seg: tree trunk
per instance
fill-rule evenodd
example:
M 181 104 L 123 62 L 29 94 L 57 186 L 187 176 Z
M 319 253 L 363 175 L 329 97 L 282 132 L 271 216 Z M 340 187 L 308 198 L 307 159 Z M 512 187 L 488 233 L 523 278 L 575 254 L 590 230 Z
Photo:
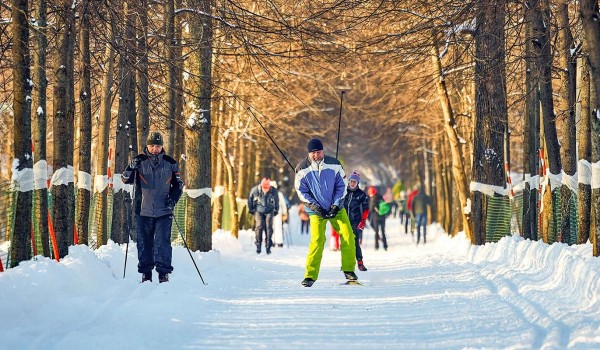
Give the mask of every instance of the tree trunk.
M 533 49 L 536 62 L 536 78 L 539 83 L 540 95 L 541 112 L 543 124 L 543 132 L 545 144 L 545 155 L 548 160 L 548 165 L 551 175 L 559 176 L 561 169 L 561 163 L 554 110 L 552 79 L 552 60 L 549 29 L 547 24 L 550 23 L 550 13 L 548 0 L 527 0 L 527 18 L 531 20 L 533 33 Z M 555 215 L 551 212 L 553 205 L 551 199 L 550 192 L 555 189 L 550 188 L 544 196 L 544 210 L 547 212 L 542 215 L 543 220 L 540 234 L 548 240 L 549 232 L 545 231 L 550 227 L 546 221 Z
M 470 213 L 467 209 L 469 206 L 469 190 L 467 176 L 465 172 L 464 159 L 459 139 L 455 127 L 456 125 L 453 111 L 449 100 L 440 60 L 437 45 L 437 40 L 434 41 L 432 56 L 432 60 L 434 68 L 434 77 L 436 81 L 438 96 L 439 94 L 444 120 L 444 127 L 449 143 L 452 161 L 452 171 L 454 179 L 456 183 L 461 207 L 463 208 L 462 213 L 463 226 L 465 231 L 466 236 L 470 239 L 471 243 L 475 243 L 475 239 L 473 233 Z
M 575 112 L 575 93 L 576 61 L 573 54 L 574 46 L 574 42 L 569 25 L 568 6 L 566 0 L 560 0 L 558 6 L 557 11 L 558 33 L 558 40 L 559 72 L 561 84 L 559 101 L 558 105 L 557 128 L 560 133 L 558 136 L 561 141 L 560 150 L 561 161 L 564 173 L 573 180 L 577 170 Z M 570 214 L 570 203 L 574 200 L 573 195 L 576 190 L 574 182 L 571 187 L 563 181 L 561 188 L 561 216 L 560 241 L 564 243 L 574 243 L 570 239 L 571 226 L 575 224 Z M 575 181 L 569 181 L 570 184 Z
M 122 36 L 117 40 L 120 53 L 118 75 L 120 85 L 119 92 L 115 150 L 114 165 L 115 173 L 123 171 L 129 162 L 136 155 L 131 155 L 132 146 L 135 142 L 135 108 L 134 79 L 135 73 L 131 61 L 134 57 L 132 50 L 135 44 L 133 17 L 130 10 L 131 4 L 125 1 L 122 8 L 125 21 L 123 28 L 120 32 Z M 127 243 L 131 234 L 132 222 L 132 200 L 129 192 L 125 191 L 123 187 L 119 185 L 115 190 L 113 198 L 111 232 L 110 236 L 113 241 L 119 244 Z M 119 177 L 115 175 L 116 181 L 120 181 Z
M 222 221 L 225 187 L 223 175 L 224 174 L 223 167 L 226 156 L 222 155 L 212 159 L 215 165 L 213 166 L 214 172 L 212 177 L 213 179 L 213 188 L 216 190 L 213 196 L 212 219 L 212 226 L 213 230 L 222 229 Z M 214 139 L 220 147 L 216 150 L 219 152 L 225 152 L 226 148 L 223 142 L 225 142 L 223 136 L 224 128 L 223 130 L 224 122 L 224 102 L 222 97 L 219 101 L 219 107 L 216 114 L 216 127 L 213 134 Z
M 598 172 L 599 168 L 596 166 L 592 168 L 592 177 L 594 182 L 592 182 L 592 197 L 591 201 L 592 213 L 592 217 L 596 221 L 591 223 L 593 230 L 591 236 L 593 251 L 593 256 L 600 256 L 600 184 L 597 179 L 600 179 Z M 591 158 L 593 164 L 598 164 L 600 161 L 600 109 L 595 108 L 591 116 L 592 153 Z M 594 106 L 598 104 L 598 97 L 594 83 L 590 88 L 590 100 Z
M 208 251 L 212 249 L 212 239 L 210 197 L 205 194 L 211 192 L 211 109 L 212 81 L 211 77 L 212 57 L 212 26 L 210 0 L 193 0 L 192 4 L 193 8 L 204 15 L 195 16 L 190 20 L 191 30 L 191 40 L 194 47 L 194 97 L 194 110 L 186 126 L 186 153 L 188 157 L 187 165 L 188 173 L 188 188 L 206 191 L 201 196 L 194 198 L 190 197 L 187 204 L 186 230 L 188 246 L 193 250 Z
M 176 104 L 177 95 L 176 91 L 177 80 L 176 69 L 175 44 L 176 46 L 174 30 L 175 20 L 174 7 L 175 9 L 174 0 L 165 0 L 164 5 L 165 45 L 166 55 L 166 70 L 167 106 L 165 122 L 165 128 L 166 134 L 164 146 L 165 152 L 169 154 L 174 154 L 175 134 Z
M 504 23 L 506 2 L 502 0 L 495 1 L 485 0 L 480 6 L 477 18 L 478 28 L 475 40 L 475 74 L 476 110 L 474 144 L 474 154 L 472 179 L 477 183 L 484 185 L 498 186 L 502 187 L 504 183 L 503 169 L 504 151 L 504 134 L 507 123 L 507 109 L 506 92 Z M 486 244 L 486 232 L 487 200 L 485 194 L 475 190 L 472 194 L 472 212 L 474 243 L 478 245 Z
M 89 0 L 84 0 L 82 4 L 81 12 L 80 50 L 81 56 L 81 72 L 82 78 L 80 88 L 79 140 L 79 171 L 77 176 L 78 182 L 78 186 L 76 225 L 79 244 L 89 244 L 89 238 L 88 226 L 91 194 L 91 158 L 92 124 L 91 87 L 91 67 L 90 44 L 90 32 L 91 28 L 90 23 L 91 4 Z
M 47 181 L 48 177 L 47 162 L 47 149 L 46 145 L 47 133 L 47 80 L 46 67 L 47 45 L 46 27 L 47 23 L 47 7 L 46 0 L 37 0 L 35 4 L 35 19 L 36 23 L 34 35 L 35 39 L 34 44 L 34 74 L 33 78 L 34 88 L 33 92 L 32 131 L 34 151 L 33 158 L 36 163 L 34 166 L 34 216 L 39 238 L 38 247 L 41 247 L 41 251 L 37 251 L 46 257 L 50 257 L 50 241 L 48 227 L 48 198 Z
M 141 153 L 145 146 L 148 138 L 150 121 L 148 99 L 149 94 L 148 71 L 148 46 L 147 42 L 148 30 L 148 19 L 147 8 L 148 4 L 147 0 L 140 0 L 140 7 L 137 9 L 139 18 L 137 47 L 138 55 L 137 76 L 138 88 L 137 92 L 138 110 L 138 114 L 136 122 L 137 130 L 137 148 L 134 153 Z
M 75 17 L 74 10 L 71 6 L 72 2 L 64 0 L 59 5 L 57 18 L 62 20 L 57 22 L 58 30 L 58 41 L 55 65 L 56 80 L 54 90 L 54 110 L 53 133 L 54 138 L 53 159 L 53 166 L 54 172 L 51 191 L 53 200 L 52 211 L 52 216 L 59 254 L 61 258 L 68 254 L 68 247 L 74 243 L 74 205 L 73 160 L 74 122 L 74 99 L 73 62 L 75 38 Z
M 102 84 L 102 92 L 98 133 L 96 173 L 94 189 L 96 198 L 96 219 L 94 220 L 97 224 L 97 234 L 96 247 L 106 244 L 108 239 L 107 214 L 107 196 L 109 189 L 99 184 L 106 184 L 105 180 L 108 170 L 108 163 L 110 126 L 111 118 L 112 94 L 112 87 L 114 83 L 114 71 L 115 51 L 113 42 L 109 42 L 106 47 L 105 58 L 106 56 L 105 73 Z M 112 19 L 107 30 L 110 37 L 110 41 L 114 41 L 114 35 Z
M 592 151 L 591 134 L 590 92 L 590 73 L 587 61 L 587 57 L 578 57 L 577 81 L 579 102 L 579 147 L 578 151 L 579 163 L 578 175 L 579 179 L 578 184 L 578 214 L 579 218 L 577 244 L 583 244 L 587 242 L 590 237 L 591 193 L 591 155 Z
M 589 62 L 592 75 L 592 83 L 595 91 L 600 91 L 600 33 L 599 8 L 597 0 L 579 0 L 580 5 L 579 10 L 584 34 L 585 46 L 589 56 Z M 600 101 L 596 99 L 597 100 L 592 100 L 592 109 L 597 111 L 600 110 Z
M 13 148 L 14 156 L 18 163 L 13 165 L 13 179 L 18 190 L 15 212 L 14 230 L 11 239 L 10 255 L 11 267 L 15 267 L 22 261 L 30 260 L 31 254 L 31 211 L 33 183 L 33 177 L 31 153 L 31 92 L 33 85 L 31 80 L 30 67 L 28 16 L 28 0 L 12 0 L 12 30 L 13 42 L 12 51 L 13 67 L 12 71 L 13 77 L 13 122 L 14 128 L 13 135 L 14 139 Z

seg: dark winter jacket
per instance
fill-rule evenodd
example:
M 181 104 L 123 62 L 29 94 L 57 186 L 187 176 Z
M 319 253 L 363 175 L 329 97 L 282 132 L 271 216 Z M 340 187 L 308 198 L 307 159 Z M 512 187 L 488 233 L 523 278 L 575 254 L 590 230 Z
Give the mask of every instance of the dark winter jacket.
M 134 208 L 137 215 L 152 217 L 160 217 L 166 215 L 172 214 L 173 207 L 169 205 L 169 200 L 173 203 L 177 203 L 183 192 L 183 184 L 176 161 L 172 158 L 164 153 L 164 149 L 159 155 L 153 155 L 145 149 L 144 153 L 134 157 L 141 160 L 139 169 L 132 169 L 129 165 L 122 174 L 122 181 L 127 184 L 135 183 L 134 190 Z
M 253 188 L 250 193 L 248 199 L 248 209 L 251 214 L 256 212 L 268 214 L 277 212 L 279 208 L 279 200 L 278 191 L 274 187 L 270 187 L 269 191 L 265 193 L 259 185 Z
M 346 211 L 352 226 L 355 227 L 359 224 L 362 219 L 363 213 L 364 211 L 369 209 L 369 199 L 364 191 L 357 187 L 353 190 L 348 187 L 346 196 L 344 202 L 344 207 Z
M 426 195 L 423 191 L 419 191 L 419 193 L 413 198 L 412 205 L 412 211 L 413 215 L 423 214 L 427 215 L 427 206 L 431 206 L 431 201 L 430 197 Z

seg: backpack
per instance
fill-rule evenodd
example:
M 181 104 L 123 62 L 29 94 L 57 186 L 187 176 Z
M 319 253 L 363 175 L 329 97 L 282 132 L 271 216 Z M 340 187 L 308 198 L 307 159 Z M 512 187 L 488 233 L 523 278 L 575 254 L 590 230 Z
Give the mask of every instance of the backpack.
M 385 216 L 390 213 L 391 208 L 390 203 L 388 203 L 382 200 L 381 202 L 380 200 L 378 207 L 378 211 L 380 216 Z

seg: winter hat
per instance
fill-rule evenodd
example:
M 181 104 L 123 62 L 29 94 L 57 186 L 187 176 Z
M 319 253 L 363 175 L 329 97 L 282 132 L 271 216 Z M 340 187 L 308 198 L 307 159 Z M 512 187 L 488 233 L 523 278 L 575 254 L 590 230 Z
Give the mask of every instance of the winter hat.
M 277 182 L 274 180 L 270 180 L 270 184 L 272 188 L 273 186 L 276 190 L 278 187 Z
M 375 195 L 377 192 L 376 188 L 374 186 L 370 186 L 372 187 L 369 187 L 368 191 L 368 195 L 371 196 Z
M 261 181 L 260 185 L 263 189 L 267 190 L 271 188 L 270 179 L 268 178 L 263 178 Z
M 358 172 L 356 171 L 354 171 L 350 174 L 349 179 L 350 180 L 354 180 L 358 182 L 359 184 L 360 182 L 360 176 Z
M 309 141 L 307 145 L 307 149 L 309 153 L 312 152 L 316 151 L 323 150 L 323 145 L 321 141 L 321 140 L 314 138 Z
M 163 139 L 162 135 L 158 132 L 155 131 L 150 133 L 147 141 L 147 145 L 163 145 Z

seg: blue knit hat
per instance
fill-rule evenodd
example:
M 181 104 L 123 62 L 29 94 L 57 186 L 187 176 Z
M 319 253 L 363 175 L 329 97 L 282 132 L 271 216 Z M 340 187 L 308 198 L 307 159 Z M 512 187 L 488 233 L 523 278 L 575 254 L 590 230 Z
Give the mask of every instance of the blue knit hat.
M 358 182 L 359 184 L 360 182 L 360 176 L 358 172 L 356 171 L 354 171 L 350 174 L 349 179 L 350 180 L 354 180 Z
M 321 141 L 321 140 L 314 138 L 309 141 L 307 145 L 307 149 L 309 153 L 321 150 L 323 150 L 323 145 Z

